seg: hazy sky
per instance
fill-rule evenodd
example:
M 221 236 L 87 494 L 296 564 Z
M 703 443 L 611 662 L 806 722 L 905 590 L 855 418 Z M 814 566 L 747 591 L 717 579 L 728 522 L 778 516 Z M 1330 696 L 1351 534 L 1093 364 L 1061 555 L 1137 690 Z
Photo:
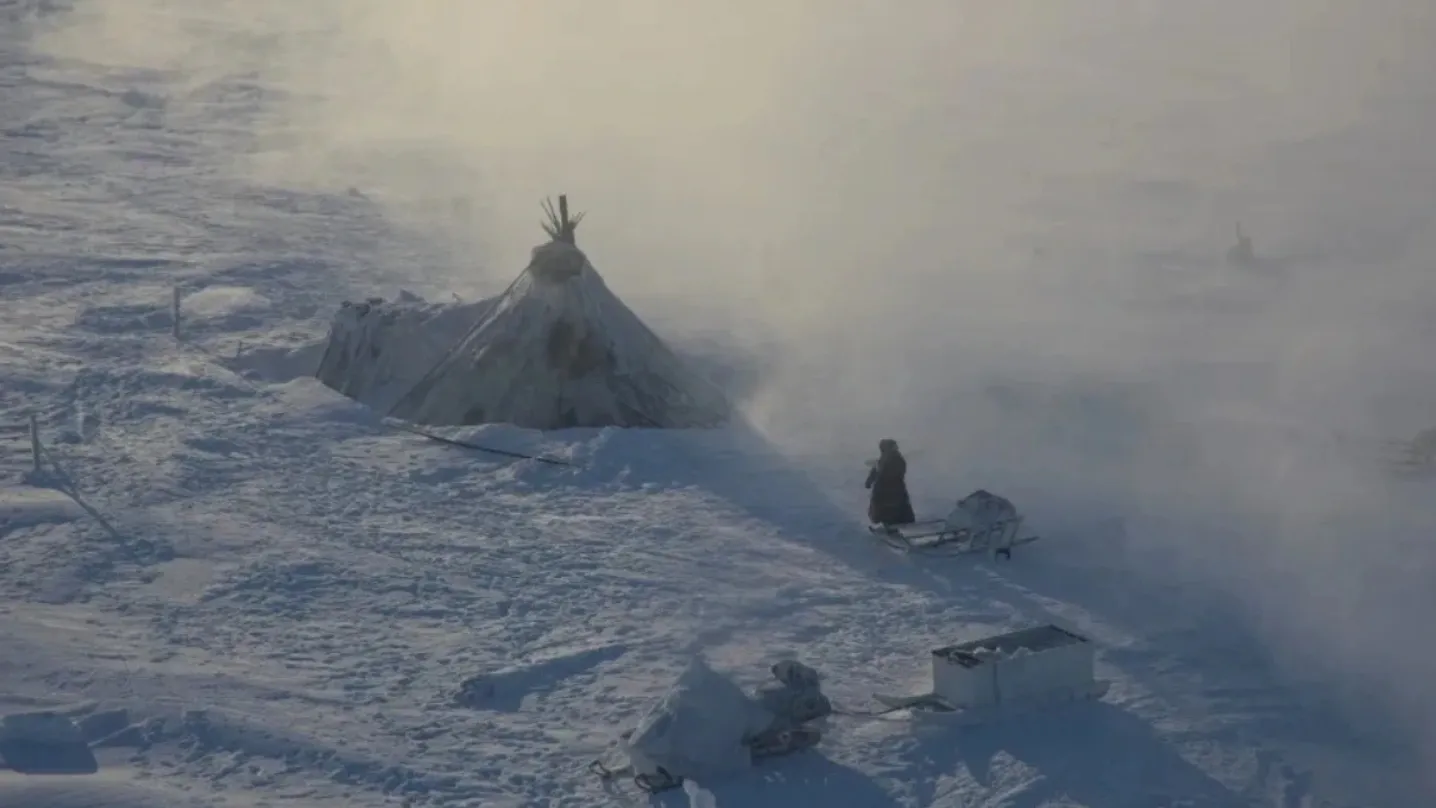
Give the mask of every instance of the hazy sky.
M 1436 550 L 1410 541 L 1436 524 L 1427 496 L 1396 488 L 1372 472 L 1375 440 L 1436 425 L 1436 370 L 1431 359 L 1436 149 L 1436 6 L 1428 0 L 1091 0 L 1087 2 L 619 0 L 543 4 L 524 0 L 82 0 L 40 44 L 54 53 L 167 72 L 171 114 L 194 114 L 207 86 L 244 74 L 267 93 L 250 126 L 255 149 L 223 166 L 260 182 L 323 190 L 359 187 L 419 237 L 451 243 L 455 260 L 429 274 L 466 295 L 502 290 L 540 239 L 538 200 L 564 191 L 588 215 L 579 240 L 613 289 L 676 340 L 703 329 L 737 344 L 766 343 L 768 376 L 748 408 L 755 422 L 793 451 L 859 458 L 887 434 L 910 446 L 918 495 L 941 500 L 976 485 L 1012 486 L 1039 506 L 1083 502 L 1094 514 L 1158 514 L 1190 533 L 1147 532 L 1140 541 L 1178 549 L 1181 571 L 1228 590 L 1293 659 L 1316 659 L 1356 687 L 1378 688 L 1423 737 L 1436 716 L 1436 653 L 1409 638 L 1429 634 Z M 1240 219 L 1266 263 L 1254 274 L 1222 265 Z M 1245 519 L 1219 542 L 1202 530 Z M 1372 552 L 1397 541 L 1402 553 Z

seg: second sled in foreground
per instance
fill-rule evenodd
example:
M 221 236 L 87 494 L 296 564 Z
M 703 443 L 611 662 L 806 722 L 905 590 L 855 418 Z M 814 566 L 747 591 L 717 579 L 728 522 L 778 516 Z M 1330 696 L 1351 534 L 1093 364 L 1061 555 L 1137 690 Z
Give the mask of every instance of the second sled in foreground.
M 1023 518 L 1008 499 L 980 489 L 958 501 L 946 518 L 925 520 L 903 525 L 870 525 L 869 530 L 890 546 L 903 551 L 942 555 L 959 555 L 987 551 L 992 557 L 1010 559 L 1014 547 L 1039 540 L 1037 535 L 1021 536 Z
M 600 760 L 590 763 L 590 771 L 607 781 L 626 775 L 642 790 L 653 794 L 676 788 L 689 778 L 702 782 L 735 774 L 765 760 L 796 753 L 816 745 L 823 735 L 816 722 L 832 713 L 832 704 L 821 690 L 818 672 L 794 660 L 781 660 L 769 668 L 774 678 L 750 696 L 728 677 L 713 670 L 701 657 L 696 657 L 660 701 L 641 718 L 637 727 L 621 736 L 620 747 L 628 761 L 611 767 Z
M 875 695 L 875 699 L 886 708 L 883 712 L 909 710 L 942 714 L 960 724 L 978 724 L 1011 713 L 1100 698 L 1106 694 L 1111 683 L 1095 679 L 1094 645 L 1088 638 L 1054 625 L 1043 625 L 932 650 L 932 691 L 909 696 Z

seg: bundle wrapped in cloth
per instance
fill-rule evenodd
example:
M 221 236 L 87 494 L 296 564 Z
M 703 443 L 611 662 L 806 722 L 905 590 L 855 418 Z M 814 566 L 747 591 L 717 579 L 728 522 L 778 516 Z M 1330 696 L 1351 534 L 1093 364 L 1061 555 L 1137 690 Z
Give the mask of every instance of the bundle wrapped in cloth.
M 770 668 L 777 682 L 759 687 L 751 697 L 734 681 L 713 669 L 700 657 L 695 657 L 664 696 L 644 714 L 622 745 L 629 764 L 617 770 L 631 772 L 636 782 L 647 791 L 660 791 L 680 785 L 686 778 L 705 783 L 749 769 L 756 760 L 790 753 L 816 744 L 822 734 L 808 723 L 832 713 L 831 703 L 821 692 L 817 671 L 795 661 L 783 660 Z M 608 777 L 618 772 L 595 763 L 595 770 Z

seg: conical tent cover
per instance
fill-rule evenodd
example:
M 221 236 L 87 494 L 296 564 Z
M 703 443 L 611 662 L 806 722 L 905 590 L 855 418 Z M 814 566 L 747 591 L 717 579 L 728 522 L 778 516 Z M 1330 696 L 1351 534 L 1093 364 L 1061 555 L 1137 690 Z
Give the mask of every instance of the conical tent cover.
M 533 250 L 530 265 L 452 350 L 391 408 L 391 416 L 435 426 L 504 423 L 539 429 L 610 426 L 676 428 L 713 427 L 727 422 L 731 408 L 721 390 L 685 365 L 607 286 L 578 246 L 560 237 Z

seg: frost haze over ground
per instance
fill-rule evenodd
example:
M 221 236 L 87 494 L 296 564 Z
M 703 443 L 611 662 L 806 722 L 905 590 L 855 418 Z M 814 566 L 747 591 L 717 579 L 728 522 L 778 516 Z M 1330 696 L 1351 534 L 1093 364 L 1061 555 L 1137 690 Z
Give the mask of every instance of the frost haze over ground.
M 731 666 L 761 669 L 782 642 L 837 676 L 835 698 L 860 698 L 869 672 L 892 688 L 963 627 L 1061 616 L 1098 635 L 1121 717 L 1029 725 L 972 740 L 930 772 L 911 760 L 929 748 L 892 729 L 849 729 L 825 751 L 842 773 L 796 770 L 831 791 L 739 791 L 727 798 L 861 805 L 1165 804 L 1122 789 L 1134 781 L 1201 804 L 1417 805 L 1436 746 L 1436 653 L 1424 639 L 1435 606 L 1432 485 L 1384 476 L 1371 446 L 1436 425 L 1436 371 L 1430 360 L 1436 181 L 1436 8 L 1419 0 L 1234 2 L 853 2 L 571 4 L 256 0 L 3 1 L 0 362 L 5 423 L 39 402 L 54 432 L 88 411 L 93 435 L 56 449 L 122 533 L 178 545 L 161 578 L 141 585 L 117 550 L 89 523 L 48 500 L 0 503 L 6 583 L 16 582 L 7 647 L 35 649 L 25 683 L 75 664 L 38 626 L 57 626 L 89 655 L 97 635 L 136 649 L 125 697 L 152 706 L 180 688 L 191 706 L 229 706 L 259 723 L 274 692 L 309 705 L 314 724 L 263 747 L 248 724 L 183 736 L 205 748 L 332 750 L 321 770 L 351 773 L 286 795 L 320 802 L 384 784 L 365 761 L 385 758 L 435 799 L 595 801 L 568 766 L 678 669 L 677 650 L 709 647 Z M 536 435 L 490 430 L 494 438 L 593 461 L 576 479 L 483 462 L 391 435 L 302 381 L 274 386 L 235 376 L 213 357 L 313 340 L 338 302 L 410 287 L 434 300 L 502 292 L 539 238 L 537 200 L 560 191 L 588 213 L 581 242 L 616 293 L 668 340 L 719 354 L 757 377 L 744 403 L 780 487 L 743 483 L 750 460 L 720 436 Z M 918 510 L 932 514 L 976 486 L 1013 498 L 1045 537 L 1012 567 L 908 564 L 861 544 L 862 463 L 883 436 L 902 443 Z M 420 702 L 461 679 L 452 659 L 497 669 L 504 711 L 479 718 Z M 191 353 L 166 343 L 169 287 L 192 286 Z M 486 616 L 468 635 L 410 632 L 423 609 Z M 1138 757 L 1154 736 L 1182 753 L 1137 760 L 1143 777 L 1120 775 L 1094 746 Z M 767 591 L 791 598 L 792 636 L 762 635 Z M 1256 267 L 1223 263 L 1238 221 L 1255 240 Z M 227 763 L 204 758 L 174 776 L 233 783 Z M 364 599 L 401 580 L 421 604 Z M 62 692 L 119 700 L 97 675 Z M 565 581 L 599 603 L 594 614 L 563 600 Z M 698 606 L 681 575 L 707 576 Z M 597 496 L 616 521 L 587 524 Z M 356 609 L 392 632 L 344 622 Z M 642 615 L 674 617 L 651 635 Z

